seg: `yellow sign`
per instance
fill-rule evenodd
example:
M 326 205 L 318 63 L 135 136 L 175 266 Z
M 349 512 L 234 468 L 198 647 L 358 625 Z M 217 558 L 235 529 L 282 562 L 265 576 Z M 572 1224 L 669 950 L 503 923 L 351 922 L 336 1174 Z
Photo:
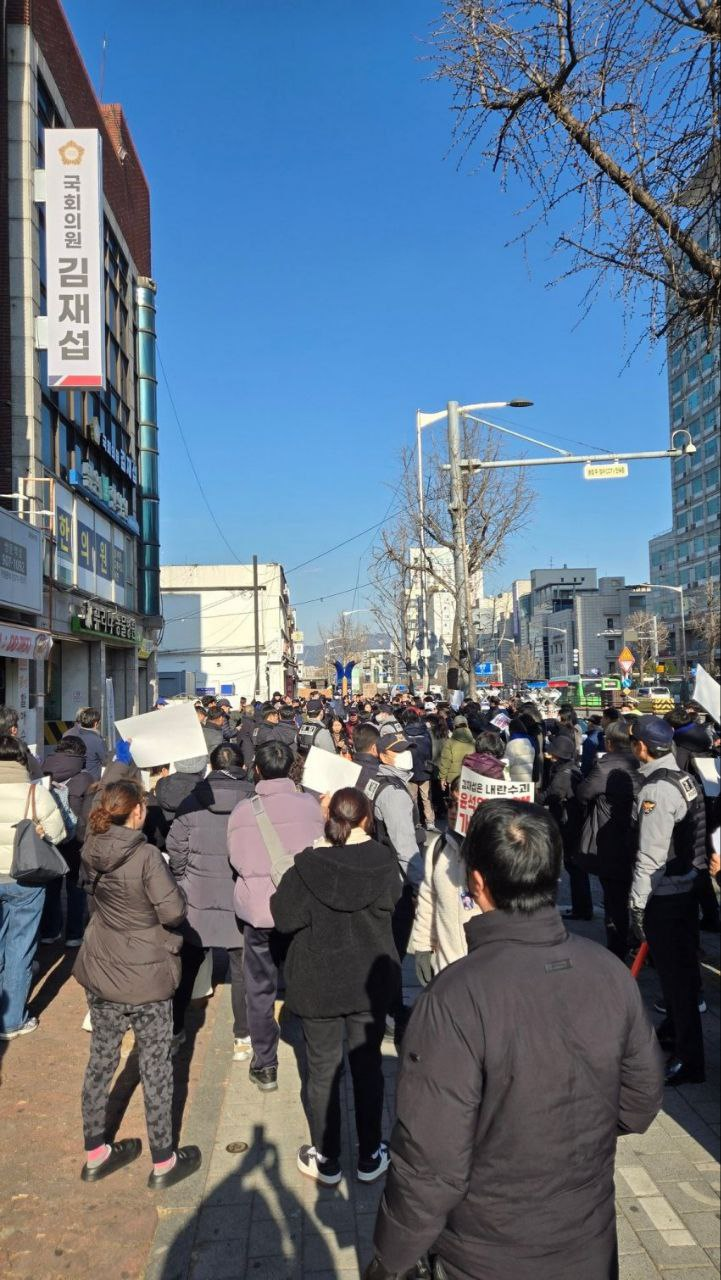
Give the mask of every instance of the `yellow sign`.
M 635 660 L 634 656 L 630 649 L 626 646 L 618 656 L 618 662 L 629 662 L 633 664 Z
M 595 463 L 586 463 L 584 466 L 584 478 L 588 480 L 593 480 L 617 478 L 627 478 L 629 473 L 628 464 L 619 462 L 597 464 Z

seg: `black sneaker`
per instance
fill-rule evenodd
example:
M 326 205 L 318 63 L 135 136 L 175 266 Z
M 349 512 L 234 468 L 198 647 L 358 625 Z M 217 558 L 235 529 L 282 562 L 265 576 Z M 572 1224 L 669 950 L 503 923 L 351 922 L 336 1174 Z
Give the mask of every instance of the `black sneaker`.
M 183 1147 L 179 1147 L 176 1152 L 176 1160 L 174 1166 L 166 1172 L 159 1174 L 153 1171 L 149 1175 L 147 1184 L 150 1189 L 165 1189 L 176 1184 L 195 1173 L 202 1163 L 202 1157 L 200 1149 L 194 1145 L 190 1145 Z
M 299 1150 L 297 1156 L 297 1166 L 302 1174 L 324 1185 L 335 1186 L 339 1184 L 342 1178 L 342 1171 L 339 1161 L 324 1158 L 317 1151 L 315 1147 L 308 1145 L 304 1145 Z
M 371 1183 L 385 1174 L 390 1164 L 390 1159 L 387 1144 L 382 1142 L 373 1157 L 358 1160 L 357 1175 L 358 1180 L 365 1183 Z
M 278 1089 L 277 1076 L 277 1066 L 257 1067 L 251 1065 L 249 1072 L 249 1079 L 253 1083 L 262 1091 L 274 1091 Z

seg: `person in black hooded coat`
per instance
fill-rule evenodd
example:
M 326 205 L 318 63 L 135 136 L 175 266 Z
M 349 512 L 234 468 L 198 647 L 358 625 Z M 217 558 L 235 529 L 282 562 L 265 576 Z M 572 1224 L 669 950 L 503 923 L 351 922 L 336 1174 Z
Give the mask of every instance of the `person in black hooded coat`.
M 608 724 L 605 733 L 605 753 L 596 757 L 587 776 L 576 787 L 576 800 L 580 806 L 583 824 L 577 861 L 585 870 L 598 876 L 603 890 L 607 947 L 621 959 L 625 959 L 629 944 L 629 897 L 637 848 L 637 831 L 633 822 L 634 801 L 641 784 L 638 762 L 634 754 L 625 723 L 620 720 Z
M 387 1014 L 400 994 L 400 966 L 392 932 L 392 914 L 402 889 L 395 852 L 372 839 L 372 807 L 363 792 L 347 787 L 332 795 L 325 832 L 327 842 L 299 853 L 269 902 L 275 925 L 281 933 L 292 935 L 285 963 L 286 1005 L 302 1019 L 308 1066 L 307 1093 L 312 1145 L 300 1147 L 297 1164 L 302 1173 L 330 1186 L 341 1181 L 340 1154 L 341 1145 L 340 1080 L 345 1036 L 353 1085 L 359 1151 L 357 1175 L 361 1181 L 373 1181 L 386 1171 L 389 1159 L 381 1135 L 384 1088 L 381 1047 Z

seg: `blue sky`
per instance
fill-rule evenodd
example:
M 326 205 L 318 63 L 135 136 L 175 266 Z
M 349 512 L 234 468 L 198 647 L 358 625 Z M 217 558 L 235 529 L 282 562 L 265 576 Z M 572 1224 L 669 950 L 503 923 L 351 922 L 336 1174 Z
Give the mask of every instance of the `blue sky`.
M 415 409 L 440 410 L 450 398 L 465 402 L 525 397 L 535 408 L 498 419 L 564 447 L 563 438 L 612 449 L 655 449 L 667 446 L 668 418 L 663 350 L 642 348 L 625 367 L 637 335 L 609 296 L 581 320 L 582 279 L 547 287 L 564 263 L 551 259 L 552 234 L 536 231 L 525 252 L 510 242 L 521 228 L 518 196 L 502 194 L 497 177 L 451 150 L 452 115 L 446 89 L 430 80 L 427 39 L 441 0 L 210 0 L 202 7 L 180 0 L 66 0 L 66 11 L 97 90 L 103 35 L 108 38 L 103 99 L 122 103 L 151 185 L 160 351 L 178 413 L 218 523 L 239 559 L 279 560 L 290 569 L 381 519 L 389 506 L 401 446 L 413 440 Z M 583 483 L 579 467 L 536 469 L 539 500 L 533 525 L 509 543 L 504 565 L 489 568 L 486 583 L 496 591 L 548 562 L 590 565 L 637 580 L 648 577 L 647 538 L 671 523 L 668 462 L 638 462 L 627 481 Z M 197 489 L 162 380 L 160 386 L 162 558 L 167 563 L 230 561 Z M 299 608 L 299 623 L 313 641 L 317 622 L 366 603 L 364 561 L 371 534 L 289 576 L 294 601 L 350 589 L 347 594 Z

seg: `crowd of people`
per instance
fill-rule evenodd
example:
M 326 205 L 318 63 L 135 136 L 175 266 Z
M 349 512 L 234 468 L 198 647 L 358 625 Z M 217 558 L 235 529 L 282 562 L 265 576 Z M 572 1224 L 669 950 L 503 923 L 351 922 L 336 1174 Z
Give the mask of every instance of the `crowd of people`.
M 9 1041 L 39 1028 L 27 1007 L 37 943 L 78 949 L 74 975 L 87 994 L 90 1056 L 83 1086 L 84 1180 L 93 1183 L 140 1156 L 141 1140 L 108 1141 L 105 1113 L 125 1031 L 131 1026 L 137 1044 L 152 1164 L 148 1185 L 160 1190 L 195 1172 L 203 1158 L 197 1147 L 177 1147 L 172 1132 L 173 1056 L 182 1049 L 190 1000 L 212 993 L 214 952 L 226 954 L 233 1013 L 233 1061 L 248 1063 L 249 1079 L 262 1092 L 278 1089 L 278 994 L 304 1029 L 310 1141 L 297 1152 L 298 1172 L 332 1187 L 342 1180 L 340 1083 L 346 1051 L 355 1105 L 358 1179 L 369 1182 L 388 1174 L 371 1275 L 402 1275 L 425 1250 L 435 1250 L 439 1276 L 473 1276 L 472 1249 L 489 1250 L 487 1273 L 527 1277 L 613 1276 L 612 1174 L 615 1134 L 645 1129 L 659 1108 L 662 1086 L 704 1081 L 700 956 L 700 931 L 718 932 L 718 795 L 703 785 L 719 752 L 719 727 L 693 703 L 663 716 L 640 714 L 628 703 L 589 716 L 522 694 L 451 702 L 403 692 L 392 698 L 274 696 L 263 704 L 206 697 L 195 703 L 206 753 L 139 770 L 130 743 L 119 743 L 110 760 L 94 708 L 87 708 L 41 763 L 20 740 L 17 713 L 0 707 L 0 1038 Z M 45 884 L 20 883 L 12 874 L 17 826 L 27 820 L 31 802 L 36 832 L 62 852 L 67 873 Z M 355 784 L 322 796 L 302 784 L 310 751 L 330 752 L 356 765 Z M 402 1050 L 397 1123 L 390 1148 L 382 1134 L 384 1038 Z M 645 942 L 658 974 L 661 1023 L 652 1031 L 628 965 Z M 498 798 L 478 805 L 463 837 L 456 828 L 459 799 L 467 777 L 493 780 Z M 603 902 L 607 950 L 568 932 L 567 922 L 593 919 L 595 879 Z M 572 1246 L 581 1218 L 591 1223 L 597 1252 L 574 1272 Z M 403 993 L 402 962 L 411 952 L 423 991 L 412 1016 Z M 558 1159 L 557 1211 L 546 1214 L 537 1179 Z M 556 1121 L 563 1100 L 563 1129 L 586 1135 L 572 1152 Z M 555 905 L 563 866 L 571 902 L 561 914 Z M 527 801 L 504 799 L 503 783 L 526 787 Z M 521 1197 L 528 1212 L 523 1229 L 512 1209 Z

